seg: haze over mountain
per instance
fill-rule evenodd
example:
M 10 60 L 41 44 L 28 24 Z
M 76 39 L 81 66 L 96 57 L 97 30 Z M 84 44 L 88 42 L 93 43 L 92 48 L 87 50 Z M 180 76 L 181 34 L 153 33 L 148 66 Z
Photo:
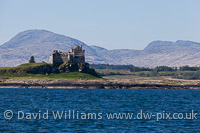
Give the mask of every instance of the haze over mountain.
M 108 50 L 104 48 L 96 46 L 90 46 L 76 39 L 62 35 L 56 34 L 52 32 L 44 30 L 26 30 L 28 31 L 21 32 L 14 37 L 10 40 L 2 45 L 0 45 L 0 66 L 15 66 L 24 63 L 28 62 L 29 58 L 33 55 L 37 63 L 42 61 L 49 62 L 49 57 L 52 52 L 56 49 L 62 51 L 67 51 L 71 49 L 71 47 L 77 44 L 82 44 L 84 49 L 86 50 L 86 61 L 90 63 L 95 63 L 122 64 L 132 64 L 138 66 L 144 66 L 153 67 L 162 65 L 173 66 L 181 66 L 185 65 L 196 66 L 200 65 L 200 43 L 189 41 L 183 41 L 179 40 L 175 42 L 165 41 L 153 41 L 143 50 L 124 49 L 120 49 Z

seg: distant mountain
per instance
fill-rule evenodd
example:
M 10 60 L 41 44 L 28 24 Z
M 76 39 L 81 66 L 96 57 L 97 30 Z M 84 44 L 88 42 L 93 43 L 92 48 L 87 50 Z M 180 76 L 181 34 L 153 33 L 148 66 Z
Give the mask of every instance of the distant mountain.
M 31 55 L 35 56 L 36 61 L 44 61 L 48 62 L 50 54 L 56 49 L 62 51 L 67 51 L 71 49 L 71 47 L 76 45 L 77 44 L 82 44 L 84 49 L 86 50 L 87 59 L 90 60 L 93 58 L 99 58 L 95 56 L 96 53 L 94 49 L 90 48 L 89 46 L 82 42 L 76 39 L 62 35 L 56 34 L 55 33 L 44 30 L 28 30 L 18 34 L 9 41 L 0 46 L 0 66 L 14 66 L 28 61 Z M 91 57 L 90 55 L 95 55 Z
M 49 57 L 55 48 L 56 49 L 62 51 L 68 51 L 73 46 L 77 44 L 82 44 L 84 49 L 86 50 L 86 61 L 90 63 L 98 63 L 119 64 L 132 64 L 138 66 L 145 66 L 152 67 L 161 65 L 176 66 L 188 65 L 195 66 L 200 65 L 200 43 L 189 41 L 183 41 L 179 40 L 175 42 L 165 41 L 153 41 L 143 50 L 122 49 L 108 50 L 104 48 L 97 46 L 89 46 L 83 42 L 76 39 L 44 30 L 26 30 L 28 31 L 21 32 L 14 37 L 9 41 L 0 46 L 0 66 L 15 66 L 27 62 L 32 55 L 35 56 L 36 62 L 46 61 L 44 62 L 49 62 Z

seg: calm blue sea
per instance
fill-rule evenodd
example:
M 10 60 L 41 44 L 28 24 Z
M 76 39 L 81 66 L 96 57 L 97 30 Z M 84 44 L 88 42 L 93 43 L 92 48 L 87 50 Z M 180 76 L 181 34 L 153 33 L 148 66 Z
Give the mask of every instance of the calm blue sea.
M 0 131 L 11 132 L 106 132 L 104 131 L 111 132 L 167 132 L 200 132 L 200 90 L 179 89 L 102 89 L 13 89 L 8 89 L 0 89 Z M 55 117 L 56 113 L 60 114 L 63 113 L 61 118 Z M 119 112 L 121 117 L 117 119 L 115 116 L 119 116 Z M 132 115 L 132 117 L 126 117 Z M 113 119 L 109 116 L 113 116 Z

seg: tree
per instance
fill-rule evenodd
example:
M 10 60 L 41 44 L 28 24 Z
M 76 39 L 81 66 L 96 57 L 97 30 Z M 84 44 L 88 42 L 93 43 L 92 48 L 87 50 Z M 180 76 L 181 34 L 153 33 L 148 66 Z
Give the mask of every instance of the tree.
M 31 56 L 29 62 L 30 63 L 35 63 L 34 56 Z
M 174 69 L 170 67 L 166 66 L 158 66 L 153 69 L 158 72 L 169 71 L 173 71 Z

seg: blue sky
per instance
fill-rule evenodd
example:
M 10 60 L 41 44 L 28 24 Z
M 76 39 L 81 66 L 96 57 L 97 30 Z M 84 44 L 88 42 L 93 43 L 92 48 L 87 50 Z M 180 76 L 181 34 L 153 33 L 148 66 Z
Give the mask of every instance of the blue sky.
M 142 49 L 147 46 L 148 43 L 155 40 L 166 40 L 170 41 L 183 40 L 188 40 L 200 42 L 200 0 L 0 0 L 0 45 L 12 38 L 13 36 L 22 31 L 32 29 L 43 29 L 75 38 L 84 42 L 89 45 L 96 45 L 104 47 L 108 49 L 117 49 L 121 48 L 138 49 Z

